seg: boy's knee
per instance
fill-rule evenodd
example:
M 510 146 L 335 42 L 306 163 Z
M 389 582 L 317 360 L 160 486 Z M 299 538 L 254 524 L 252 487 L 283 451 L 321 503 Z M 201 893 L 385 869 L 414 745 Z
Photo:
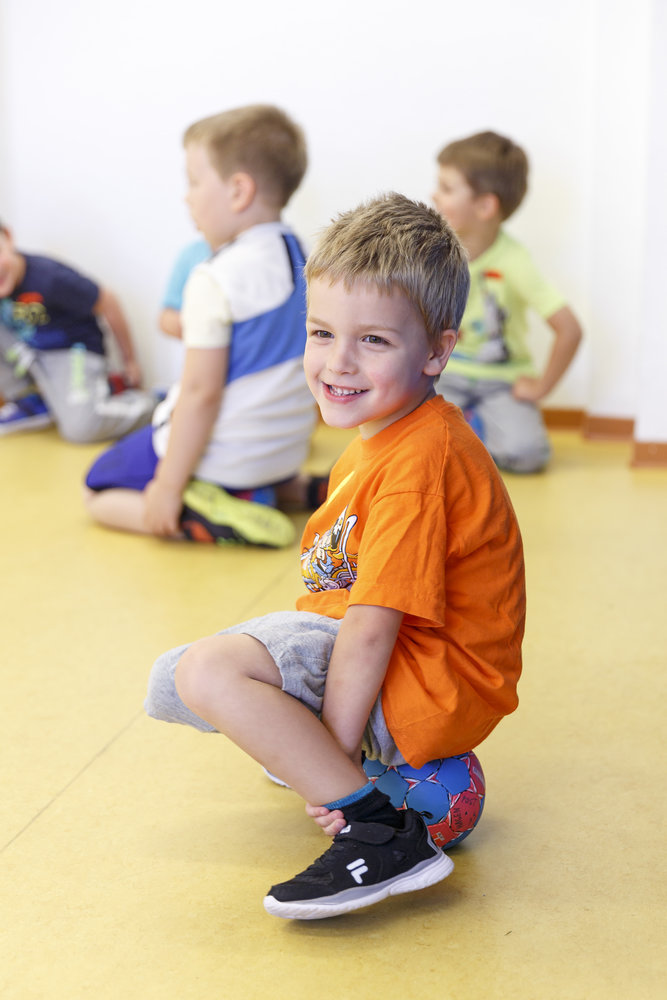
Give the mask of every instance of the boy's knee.
M 190 645 L 180 658 L 174 672 L 174 685 L 179 698 L 193 713 L 206 715 L 213 702 L 217 707 L 234 705 L 241 685 L 248 681 L 259 682 L 280 686 L 281 680 L 278 669 L 264 645 L 251 636 L 240 633 L 215 635 L 199 640 Z
M 145 711 L 151 717 L 161 721 L 189 725 L 203 732 L 215 732 L 215 728 L 195 714 L 182 700 L 175 686 L 175 671 L 189 646 L 182 646 L 164 653 L 155 661 L 149 677 L 147 694 L 144 704 Z
M 218 637 L 207 637 L 193 643 L 180 658 L 174 672 L 174 687 L 181 701 L 193 712 L 206 711 L 206 706 L 210 704 L 212 689 L 215 681 L 220 682 L 220 645 Z
M 546 468 L 551 456 L 551 448 L 547 440 L 538 446 L 531 447 L 514 453 L 496 454 L 492 456 L 500 469 L 516 473 L 528 474 L 541 472 Z
M 78 414 L 75 410 L 59 415 L 57 420 L 58 430 L 62 438 L 71 443 L 78 444 L 82 444 L 95 443 L 101 439 L 97 427 L 92 426 L 90 421 L 86 416 Z

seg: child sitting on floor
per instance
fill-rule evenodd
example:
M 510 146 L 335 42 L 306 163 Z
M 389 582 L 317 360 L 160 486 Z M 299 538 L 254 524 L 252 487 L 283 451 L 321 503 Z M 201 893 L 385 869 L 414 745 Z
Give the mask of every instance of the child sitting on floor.
M 162 332 L 171 337 L 177 339 L 182 339 L 182 327 L 181 314 L 184 290 L 192 270 L 199 264 L 209 259 L 212 255 L 212 251 L 206 240 L 197 240 L 187 245 L 179 254 L 173 266 L 164 295 L 159 316 L 159 327 Z
M 535 472 L 544 468 L 550 458 L 550 445 L 538 403 L 553 389 L 570 365 L 581 338 L 580 324 L 560 293 L 542 277 L 526 250 L 501 227 L 521 203 L 527 187 L 528 162 L 524 151 L 510 140 L 493 132 L 484 132 L 447 144 L 438 155 L 439 172 L 434 204 L 453 227 L 470 256 L 471 291 L 461 325 L 460 336 L 445 373 L 436 388 L 448 400 L 460 406 L 500 468 L 516 472 Z M 556 337 L 544 371 L 536 377 L 526 342 L 528 307 L 536 311 L 551 328 Z
M 182 377 L 155 411 L 153 425 L 124 439 L 97 460 L 87 475 L 85 503 L 92 517 L 108 527 L 166 537 L 222 542 L 237 541 L 279 547 L 294 541 L 293 522 L 276 505 L 300 498 L 305 508 L 312 484 L 298 474 L 307 453 L 315 416 L 302 365 L 305 337 L 304 256 L 297 238 L 281 220 L 281 211 L 298 186 L 307 167 L 304 134 L 280 109 L 260 104 L 232 110 L 198 121 L 187 129 L 184 139 L 189 187 L 187 201 L 194 221 L 215 254 L 195 268 L 186 285 L 182 315 L 185 357 Z
M 8 227 L 0 221 L 0 393 L 7 402 L 0 409 L 0 435 L 40 428 L 55 423 L 62 437 L 73 442 L 94 442 L 117 438 L 148 423 L 156 402 L 152 394 L 140 391 L 141 377 L 127 321 L 114 294 L 65 264 L 48 257 L 17 251 Z M 123 358 L 124 370 L 111 376 L 101 322 L 114 337 Z
M 264 906 L 274 915 L 307 919 L 333 916 L 438 882 L 449 874 L 453 863 L 433 843 L 420 813 L 396 810 L 385 795 L 365 778 L 361 756 L 420 767 L 430 760 L 462 753 L 480 743 L 516 704 L 525 608 L 522 543 L 510 500 L 490 456 L 456 408 L 435 393 L 434 386 L 454 346 L 469 284 L 465 253 L 449 226 L 434 210 L 399 195 L 386 195 L 341 216 L 326 232 L 307 263 L 308 305 L 305 371 L 326 424 L 360 430 L 332 470 L 327 500 L 307 523 L 300 551 L 305 590 L 294 611 L 272 613 L 164 654 L 153 666 L 146 703 L 149 716 L 224 734 L 309 803 L 308 812 L 334 840 L 332 847 L 304 872 L 269 889 Z

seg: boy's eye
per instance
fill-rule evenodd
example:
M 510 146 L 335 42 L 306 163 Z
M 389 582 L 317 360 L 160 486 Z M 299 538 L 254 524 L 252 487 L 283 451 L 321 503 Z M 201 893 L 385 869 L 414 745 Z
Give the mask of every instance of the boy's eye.
M 309 331 L 309 335 L 314 338 L 319 339 L 327 339 L 332 337 L 332 335 L 329 331 L 318 329 L 313 329 Z
M 384 345 L 388 343 L 384 338 L 378 335 L 369 334 L 364 337 L 364 341 L 370 344 L 375 345 Z

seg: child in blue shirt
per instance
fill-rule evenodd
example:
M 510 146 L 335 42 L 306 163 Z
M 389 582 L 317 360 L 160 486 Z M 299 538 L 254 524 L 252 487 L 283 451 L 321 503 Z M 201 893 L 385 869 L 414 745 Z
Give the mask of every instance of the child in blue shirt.
M 182 339 L 182 331 L 181 312 L 185 287 L 190 274 L 197 265 L 209 259 L 212 255 L 211 246 L 204 240 L 197 240 L 187 245 L 179 254 L 173 266 L 165 292 L 159 317 L 159 326 L 161 331 L 171 337 Z
M 8 402 L 0 409 L 0 435 L 56 423 L 61 436 L 73 442 L 92 442 L 117 438 L 149 422 L 155 403 L 153 395 L 139 390 L 141 376 L 128 325 L 115 295 L 72 268 L 49 257 L 18 252 L 9 229 L 0 222 L 0 391 Z M 121 352 L 124 366 L 120 377 L 112 378 L 106 353 L 103 325 L 111 332 Z

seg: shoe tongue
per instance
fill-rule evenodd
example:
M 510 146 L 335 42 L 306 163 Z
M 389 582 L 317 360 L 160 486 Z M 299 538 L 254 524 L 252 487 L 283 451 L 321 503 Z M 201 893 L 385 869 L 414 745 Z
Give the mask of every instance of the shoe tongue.
M 336 835 L 336 839 L 350 839 L 364 843 L 373 844 L 381 844 L 389 842 L 394 836 L 396 831 L 391 827 L 385 824 L 370 822 L 368 823 L 353 821 Z

